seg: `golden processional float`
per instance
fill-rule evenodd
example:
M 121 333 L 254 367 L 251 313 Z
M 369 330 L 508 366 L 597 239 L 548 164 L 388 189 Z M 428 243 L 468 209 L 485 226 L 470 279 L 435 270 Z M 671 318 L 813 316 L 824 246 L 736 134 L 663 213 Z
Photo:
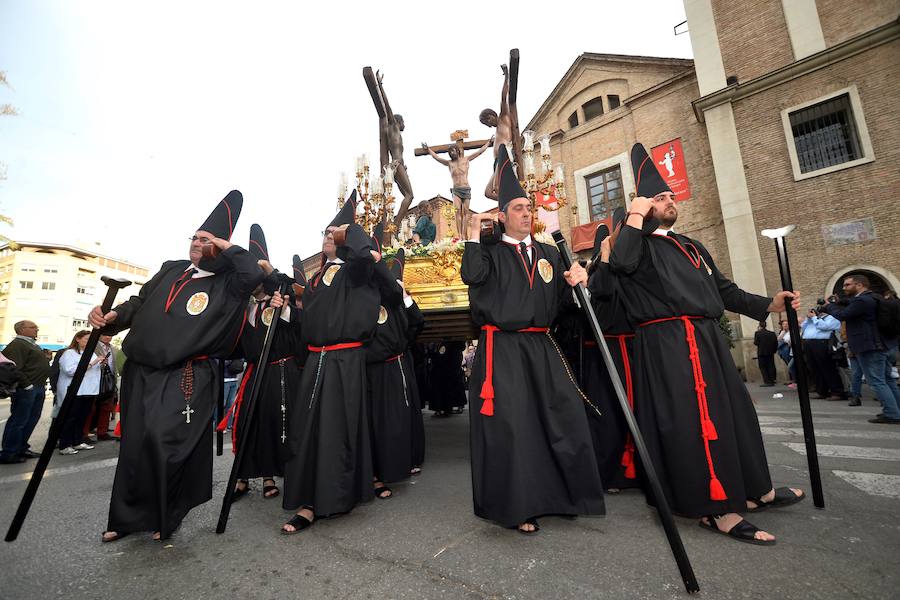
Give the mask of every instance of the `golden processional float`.
M 460 240 L 455 224 L 457 208 L 453 201 L 439 196 L 413 207 L 398 228 L 394 222 L 394 169 L 388 164 L 379 176 L 372 177 L 367 156 L 362 155 L 356 158 L 355 185 L 358 198 L 356 221 L 371 236 L 377 223 L 385 221 L 385 240 L 383 246 L 383 259 L 390 264 L 402 247 L 405 254 L 404 285 L 426 317 L 426 327 L 418 338 L 422 341 L 453 340 L 469 340 L 478 338 L 478 328 L 473 324 L 469 310 L 468 287 L 461 279 L 460 270 L 466 240 Z M 545 221 L 557 222 L 555 212 L 566 205 L 563 164 L 553 166 L 548 135 L 539 138 L 540 154 L 536 156 L 533 131 L 524 131 L 523 136 L 523 162 L 525 181 L 521 182 L 529 197 L 533 218 L 533 234 L 536 240 L 555 245 L 547 230 Z M 412 232 L 422 204 L 428 204 L 438 229 L 435 241 L 426 245 L 414 242 Z M 346 172 L 341 174 L 338 189 L 337 209 L 343 208 L 349 184 Z

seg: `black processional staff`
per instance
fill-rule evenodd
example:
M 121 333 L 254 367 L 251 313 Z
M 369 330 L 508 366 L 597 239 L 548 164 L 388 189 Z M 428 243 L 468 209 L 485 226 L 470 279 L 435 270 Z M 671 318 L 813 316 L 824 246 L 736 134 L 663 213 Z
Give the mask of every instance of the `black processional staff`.
M 224 387 L 222 384 L 225 378 L 224 360 L 216 360 L 217 365 L 213 368 L 218 374 L 219 388 L 219 392 L 217 400 L 217 410 L 216 414 L 221 416 L 225 414 Z M 224 431 L 219 431 L 216 427 L 216 456 L 222 456 L 224 448 Z
M 61 430 L 74 403 L 85 374 L 94 355 L 94 351 L 101 335 L 101 329 L 93 328 L 65 396 L 56 419 L 52 421 L 46 442 L 5 537 L 6 542 L 15 541 L 28 514 L 54 450 L 58 443 Z M 108 288 L 106 295 L 101 306 L 102 314 L 108 313 L 111 309 L 118 291 L 131 285 L 131 281 L 103 276 L 101 279 Z
M 246 411 L 241 422 L 238 438 L 238 445 L 231 471 L 227 482 L 221 510 L 216 530 L 216 534 L 222 534 L 226 529 L 231 506 L 233 502 L 233 495 L 241 465 L 247 449 L 247 442 L 255 414 L 255 408 L 267 367 L 269 363 L 268 359 L 270 351 L 283 310 L 283 305 L 275 308 L 270 325 L 267 329 L 249 397 L 246 401 Z M 280 274 L 279 291 L 282 296 L 286 295 L 287 290 L 292 282 L 288 277 Z
M 808 465 L 809 474 L 814 506 L 818 508 L 824 508 L 824 498 L 815 439 L 815 435 L 808 390 L 808 383 L 805 368 L 805 360 L 797 314 L 790 302 L 786 300 L 785 307 L 791 341 L 791 347 L 796 367 L 796 380 Z M 793 225 L 789 225 L 781 228 L 761 230 L 761 234 L 775 241 L 776 251 L 779 267 L 782 289 L 791 292 L 793 287 L 785 241 L 785 237 L 797 227 Z
M 686 590 L 689 594 L 699 592 L 699 586 L 676 526 L 669 506 L 641 434 L 627 400 L 626 393 L 600 327 L 595 313 L 583 286 L 577 285 L 573 288 L 580 305 L 586 316 L 594 337 L 602 355 L 619 403 L 644 469 L 667 539 L 683 580 Z M 560 252 L 563 264 L 567 270 L 571 269 L 572 262 L 565 239 L 560 232 L 556 231 L 552 235 Z

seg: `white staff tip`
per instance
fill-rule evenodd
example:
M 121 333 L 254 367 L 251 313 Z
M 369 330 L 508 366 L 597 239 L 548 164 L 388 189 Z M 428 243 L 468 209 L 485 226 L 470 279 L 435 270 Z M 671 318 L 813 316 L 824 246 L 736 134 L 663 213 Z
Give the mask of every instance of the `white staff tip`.
M 773 239 L 784 237 L 795 229 L 797 225 L 788 225 L 780 228 L 770 229 L 765 229 L 761 231 L 761 235 Z

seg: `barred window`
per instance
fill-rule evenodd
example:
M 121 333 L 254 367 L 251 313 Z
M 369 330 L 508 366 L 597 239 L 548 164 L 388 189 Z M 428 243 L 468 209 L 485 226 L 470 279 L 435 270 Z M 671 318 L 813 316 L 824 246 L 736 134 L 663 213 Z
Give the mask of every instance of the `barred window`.
M 862 157 L 859 138 L 854 119 L 849 94 L 846 93 L 789 114 L 791 128 L 801 174 L 856 160 Z
M 602 220 L 610 216 L 616 207 L 624 207 L 624 196 L 622 186 L 621 168 L 616 166 L 593 174 L 585 178 L 590 200 L 590 221 Z

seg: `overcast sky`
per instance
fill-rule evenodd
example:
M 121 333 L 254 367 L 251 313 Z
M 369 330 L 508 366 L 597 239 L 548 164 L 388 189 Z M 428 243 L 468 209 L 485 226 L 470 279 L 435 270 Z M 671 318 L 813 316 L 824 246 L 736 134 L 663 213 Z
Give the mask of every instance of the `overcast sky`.
M 673 27 L 685 19 L 682 3 L 671 0 L 518 2 L 251 2 L 0 0 L 0 65 L 13 89 L 0 88 L 0 104 L 13 103 L 20 116 L 0 118 L 0 160 L 7 165 L 7 180 L 0 183 L 0 211 L 16 221 L 0 231 L 13 239 L 68 243 L 101 241 L 105 253 L 155 268 L 165 259 L 187 257 L 187 239 L 229 189 L 241 189 L 246 202 L 233 241 L 245 246 L 251 223 L 263 225 L 275 265 L 288 269 L 293 252 L 305 257 L 320 248 L 320 232 L 334 214 L 339 172 L 353 170 L 355 156 L 366 151 L 377 164 L 378 142 L 377 117 L 361 74 L 365 65 L 382 70 L 391 106 L 406 119 L 405 156 L 417 201 L 449 193 L 450 179 L 446 167 L 412 152 L 423 141 L 444 144 L 455 129 L 468 129 L 473 139 L 487 138 L 493 131 L 478 123 L 477 114 L 485 107 L 497 108 L 502 76 L 499 65 L 507 61 L 510 47 L 520 48 L 519 115 L 524 126 L 580 53 L 593 52 L 691 58 L 689 35 L 674 35 Z M 490 169 L 490 152 L 474 162 L 470 174 L 475 210 L 491 207 L 482 194 Z

